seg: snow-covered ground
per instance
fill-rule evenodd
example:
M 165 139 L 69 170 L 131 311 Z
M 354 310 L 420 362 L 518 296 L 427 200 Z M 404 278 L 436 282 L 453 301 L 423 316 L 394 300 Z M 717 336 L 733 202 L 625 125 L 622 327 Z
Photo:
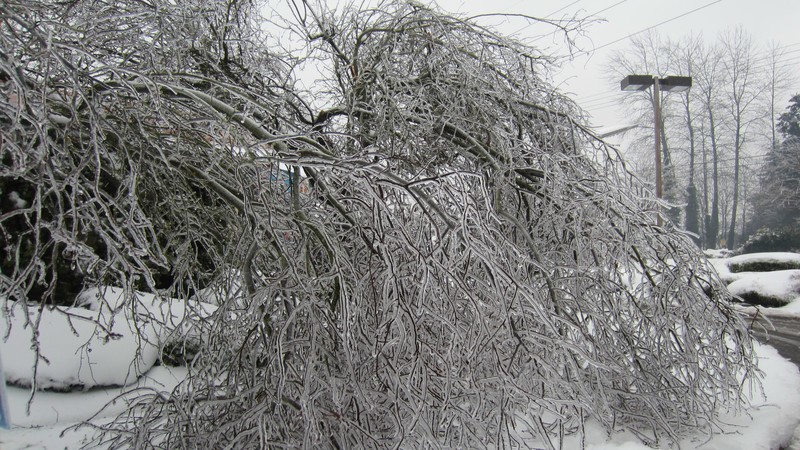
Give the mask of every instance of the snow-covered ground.
M 186 377 L 187 369 L 181 368 L 155 366 L 136 382 L 124 387 L 108 388 L 98 388 L 87 391 L 61 392 L 42 391 L 36 392 L 30 404 L 30 411 L 27 410 L 31 393 L 29 389 L 9 386 L 7 390 L 11 421 L 13 426 L 10 430 L 0 431 L 0 448 L 4 450 L 19 449 L 84 449 L 95 435 L 95 429 L 87 426 L 79 426 L 82 422 L 89 421 L 94 424 L 99 425 L 122 412 L 133 398 L 145 388 L 170 393 Z
M 86 421 L 99 425 L 123 411 L 131 400 L 144 390 L 170 392 L 186 377 L 187 369 L 156 366 L 160 349 L 164 345 L 198 338 L 197 327 L 214 312 L 215 306 L 200 302 L 188 303 L 171 299 L 161 299 L 147 293 L 138 293 L 134 301 L 125 303 L 124 291 L 114 288 L 86 290 L 78 299 L 79 307 L 37 308 L 0 300 L 0 356 L 5 377 L 12 385 L 5 389 L 12 429 L 0 432 L 0 449 L 31 448 L 81 449 L 85 447 L 95 431 L 90 427 L 73 428 Z
M 736 427 L 712 436 L 693 436 L 683 439 L 680 444 L 682 449 L 731 450 L 747 449 L 752 450 L 777 450 L 787 445 L 789 450 L 800 450 L 800 373 L 797 366 L 780 356 L 776 350 L 772 347 L 755 343 L 761 369 L 765 374 L 763 381 L 763 398 L 758 391 L 748 391 L 753 407 L 746 415 L 727 413 L 720 414 L 722 421 Z M 641 444 L 636 437 L 626 433 L 605 440 L 600 430 L 596 430 L 596 436 L 588 435 L 588 450 L 650 450 L 650 448 Z
M 96 387 L 128 385 L 150 370 L 157 361 L 159 350 L 163 345 L 192 337 L 193 329 L 217 307 L 196 301 L 191 307 L 178 300 L 160 299 L 150 294 L 138 293 L 132 307 L 124 306 L 124 292 L 119 288 L 106 288 L 101 292 L 97 289 L 89 289 L 78 298 L 83 307 L 36 308 L 30 305 L 27 309 L 18 303 L 8 302 L 8 308 L 3 310 L 0 322 L 0 347 L 6 380 L 17 385 L 36 386 L 41 389 L 65 390 L 77 387 L 84 389 Z
M 170 392 L 186 375 L 186 370 L 156 366 L 137 382 L 124 388 L 95 389 L 87 392 L 37 392 L 33 400 L 30 415 L 26 414 L 26 407 L 30 394 L 28 389 L 9 387 L 10 414 L 14 428 L 0 432 L 0 446 L 3 450 L 26 449 L 82 449 L 94 438 L 95 429 L 86 426 L 75 428 L 80 422 L 88 420 L 99 425 L 123 410 L 128 401 L 136 394 L 135 389 L 145 387 Z M 723 414 L 722 420 L 732 426 L 725 433 L 712 436 L 691 436 L 681 441 L 681 449 L 699 448 L 711 450 L 759 449 L 770 450 L 793 441 L 791 449 L 800 450 L 800 435 L 791 438 L 800 423 L 800 374 L 796 366 L 782 358 L 772 347 L 757 345 L 760 367 L 766 374 L 763 381 L 764 397 L 756 390 L 749 392 L 753 408 L 745 415 Z M 587 450 L 651 450 L 630 433 L 622 433 L 608 437 L 598 425 L 589 423 L 586 428 Z M 567 439 L 564 449 L 580 448 L 578 441 Z
M 0 326 L 0 336 L 8 334 L 9 340 L 0 340 L 0 351 L 7 377 L 18 384 L 29 385 L 34 376 L 32 362 L 35 356 L 30 325 L 25 326 L 27 320 L 40 320 L 39 351 L 50 363 L 40 363 L 36 375 L 38 386 L 64 389 L 80 385 L 82 389 L 68 392 L 37 391 L 32 398 L 30 388 L 9 385 L 7 391 L 12 429 L 0 431 L 0 449 L 80 449 L 91 443 L 96 428 L 79 425 L 84 421 L 100 426 L 122 411 L 142 388 L 167 392 L 174 390 L 187 375 L 186 368 L 171 368 L 155 365 L 159 346 L 170 339 L 191 337 L 191 328 L 185 324 L 202 322 L 215 307 L 206 304 L 188 305 L 175 301 L 162 301 L 144 293 L 138 297 L 137 308 L 122 308 L 122 291 L 107 289 L 102 300 L 97 290 L 82 295 L 85 308 L 64 308 L 60 311 L 27 311 L 16 305 L 4 311 Z M 722 423 L 730 424 L 729 428 L 711 436 L 690 436 L 681 441 L 681 448 L 726 449 L 776 449 L 789 444 L 792 450 L 800 450 L 800 372 L 796 366 L 779 355 L 773 347 L 755 344 L 763 374 L 763 392 L 751 386 L 742 386 L 752 405 L 745 413 L 721 412 Z M 731 257 L 712 261 L 724 279 L 780 297 L 790 299 L 786 311 L 800 311 L 800 296 L 794 271 L 751 274 L 729 272 Z M 621 433 L 609 436 L 596 424 L 588 423 L 586 429 L 586 448 L 596 450 L 649 450 L 631 433 Z M 759 258 L 796 259 L 800 265 L 800 255 L 781 254 Z M 88 325 L 98 317 L 107 329 L 99 331 Z M 563 448 L 580 448 L 579 441 L 567 439 Z M 137 338 L 136 327 L 148 338 L 144 340 Z

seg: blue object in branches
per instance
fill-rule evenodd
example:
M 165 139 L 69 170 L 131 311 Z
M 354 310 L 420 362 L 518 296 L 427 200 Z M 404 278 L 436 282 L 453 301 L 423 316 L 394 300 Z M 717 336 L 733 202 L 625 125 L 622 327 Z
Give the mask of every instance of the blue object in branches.
M 5 377 L 2 364 L 2 359 L 0 356 L 0 428 L 10 428 L 10 418 L 8 405 L 6 388 Z

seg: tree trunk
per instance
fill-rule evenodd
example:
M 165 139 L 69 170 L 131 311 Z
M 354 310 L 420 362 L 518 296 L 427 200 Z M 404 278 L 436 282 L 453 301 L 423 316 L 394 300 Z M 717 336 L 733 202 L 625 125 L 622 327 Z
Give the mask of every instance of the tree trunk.
M 705 130 L 703 129 L 703 125 L 701 122 L 701 137 L 702 159 L 703 191 L 703 203 L 702 207 L 703 211 L 702 220 L 702 232 L 703 248 L 709 248 L 707 233 L 710 221 L 709 204 L 709 200 L 708 193 L 709 189 L 708 178 L 708 164 L 706 140 Z
M 734 152 L 734 168 L 733 191 L 733 195 L 731 217 L 730 225 L 728 231 L 727 248 L 731 250 L 735 247 L 736 223 L 738 208 L 739 187 L 740 167 L 741 125 L 740 117 L 736 117 L 736 126 Z
M 690 151 L 689 172 L 689 179 L 688 181 L 685 214 L 685 229 L 695 235 L 692 238 L 697 245 L 701 245 L 701 241 L 699 233 L 699 227 L 697 189 L 695 183 L 695 137 L 690 107 L 690 99 L 688 94 L 684 102 L 689 138 Z
M 716 134 L 716 126 L 712 108 L 709 102 L 708 109 L 710 126 L 709 131 L 711 140 L 712 158 L 712 202 L 710 222 L 707 231 L 707 244 L 709 248 L 716 248 L 719 229 L 719 205 L 718 152 Z

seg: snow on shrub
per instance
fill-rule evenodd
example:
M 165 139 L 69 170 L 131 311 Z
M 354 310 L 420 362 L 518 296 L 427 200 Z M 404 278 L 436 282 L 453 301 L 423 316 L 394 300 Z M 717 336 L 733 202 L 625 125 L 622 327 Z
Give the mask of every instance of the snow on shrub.
M 90 289 L 79 296 L 79 302 L 86 307 L 52 307 L 24 306 L 18 302 L 8 302 L 2 311 L 3 319 L 0 323 L 0 336 L 9 338 L 0 341 L 7 380 L 14 384 L 44 389 L 92 388 L 96 386 L 127 385 L 149 370 L 158 361 L 160 349 L 166 344 L 178 344 L 196 338 L 194 327 L 200 318 L 207 317 L 214 309 L 210 304 L 190 309 L 182 302 L 169 299 L 165 301 L 151 294 L 137 293 L 135 302 L 127 302 L 121 288 Z M 127 305 L 136 305 L 133 310 Z
M 746 254 L 735 256 L 712 256 L 707 250 L 706 254 L 709 258 L 709 261 L 716 271 L 722 281 L 727 284 L 746 276 L 750 272 L 765 272 L 795 269 L 800 269 L 800 254 L 784 252 Z
M 740 297 L 746 302 L 751 304 L 772 307 L 784 306 L 792 302 L 800 296 L 800 270 L 782 270 L 778 271 L 746 274 L 728 285 L 728 289 L 732 294 Z
M 800 254 L 785 252 L 773 252 L 771 253 L 757 253 L 745 254 L 732 257 L 726 260 L 727 265 L 732 273 L 749 272 L 764 272 L 793 269 L 800 269 Z
M 135 324 L 123 314 L 105 316 L 101 313 L 73 307 L 40 308 L 32 307 L 25 308 L 21 303 L 13 303 L 4 313 L 4 319 L 0 325 L 0 331 L 9 338 L 1 343 L 7 380 L 11 383 L 43 389 L 68 389 L 74 387 L 90 388 L 95 386 L 124 385 L 134 381 L 153 366 L 158 356 L 158 343 L 155 325 L 151 323 Z

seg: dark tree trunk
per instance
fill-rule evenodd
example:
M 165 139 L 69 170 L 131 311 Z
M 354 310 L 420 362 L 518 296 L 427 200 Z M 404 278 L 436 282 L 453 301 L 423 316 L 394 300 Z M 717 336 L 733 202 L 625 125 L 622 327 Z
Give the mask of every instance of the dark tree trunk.
M 734 165 L 733 194 L 731 218 L 730 226 L 728 231 L 727 248 L 732 250 L 735 246 L 736 226 L 736 222 L 738 210 L 739 187 L 740 169 L 740 147 L 741 143 L 740 122 L 740 117 L 736 117 L 737 126 L 735 136 L 735 146 Z
M 697 189 L 695 183 L 695 137 L 690 107 L 690 100 L 688 96 L 684 102 L 689 136 L 690 151 L 689 174 L 689 180 L 686 195 L 687 193 L 685 212 L 685 229 L 695 235 L 691 238 L 698 246 L 702 244 L 699 232 L 699 213 L 697 193 Z
M 713 113 L 710 104 L 708 108 L 709 111 L 710 133 L 712 153 L 712 200 L 711 215 L 707 231 L 707 244 L 709 248 L 716 248 L 719 229 L 719 208 L 718 163 L 718 153 L 715 124 Z

